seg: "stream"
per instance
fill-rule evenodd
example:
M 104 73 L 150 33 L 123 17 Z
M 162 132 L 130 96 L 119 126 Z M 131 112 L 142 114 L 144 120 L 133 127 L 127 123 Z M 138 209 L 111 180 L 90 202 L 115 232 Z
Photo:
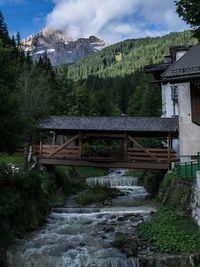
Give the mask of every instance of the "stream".
M 88 185 L 98 185 L 113 187 L 118 189 L 125 194 L 110 201 L 85 207 L 75 204 L 75 196 L 70 197 L 67 201 L 65 206 L 61 208 L 54 208 L 47 219 L 47 224 L 38 232 L 26 235 L 24 239 L 18 239 L 7 251 L 8 266 L 11 267 L 139 267 L 138 258 L 129 258 L 117 248 L 113 248 L 111 243 L 115 238 L 116 232 L 121 232 L 126 233 L 134 237 L 135 233 L 135 225 L 150 218 L 151 212 L 155 210 L 148 199 L 148 194 L 143 187 L 138 185 L 138 178 L 126 176 L 126 170 L 110 170 L 108 176 L 88 178 L 86 181 Z

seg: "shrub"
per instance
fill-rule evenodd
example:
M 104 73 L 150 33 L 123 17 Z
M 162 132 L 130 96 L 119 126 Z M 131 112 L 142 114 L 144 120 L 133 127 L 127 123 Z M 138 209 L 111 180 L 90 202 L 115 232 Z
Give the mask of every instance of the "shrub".
M 99 202 L 104 201 L 104 200 L 118 196 L 121 194 L 119 190 L 112 188 L 103 187 L 99 186 L 95 186 L 95 187 L 89 189 L 83 192 L 79 193 L 76 199 L 76 202 L 79 204 L 85 205 Z
M 150 221 L 145 223 L 138 226 L 137 231 L 139 236 L 145 240 L 151 245 L 154 250 L 162 252 L 170 252 L 174 253 L 181 252 L 183 253 L 188 252 L 195 252 L 200 251 L 200 231 L 197 225 L 194 221 L 190 214 L 183 212 L 177 211 L 170 208 L 162 208 L 155 213 Z
M 124 233 L 120 232 L 118 232 L 117 234 L 116 232 L 115 239 L 112 243 L 112 246 L 118 248 L 122 248 L 124 244 L 128 238 L 128 235 Z

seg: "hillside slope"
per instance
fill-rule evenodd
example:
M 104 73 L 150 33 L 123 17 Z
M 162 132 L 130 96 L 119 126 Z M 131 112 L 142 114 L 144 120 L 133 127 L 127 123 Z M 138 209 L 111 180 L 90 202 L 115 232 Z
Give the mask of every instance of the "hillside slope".
M 154 63 L 160 63 L 163 59 L 163 55 L 168 54 L 170 46 L 185 45 L 193 45 L 196 41 L 191 35 L 191 31 L 184 31 L 186 32 L 171 33 L 167 35 L 161 37 L 151 38 L 150 37 L 138 39 L 134 39 L 123 41 L 114 45 L 110 46 L 95 54 L 89 56 L 73 64 L 68 67 L 68 73 L 69 77 L 75 80 L 79 80 L 86 79 L 90 76 L 94 75 L 100 77 L 100 78 L 122 76 L 133 74 L 135 71 L 144 67 L 144 65 Z

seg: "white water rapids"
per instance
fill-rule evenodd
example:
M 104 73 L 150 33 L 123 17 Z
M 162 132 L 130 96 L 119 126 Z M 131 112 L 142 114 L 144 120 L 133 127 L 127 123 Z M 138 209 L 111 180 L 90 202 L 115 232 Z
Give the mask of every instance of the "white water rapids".
M 96 205 L 92 205 L 88 207 L 81 207 L 76 205 L 73 197 L 67 202 L 65 207 L 53 209 L 48 218 L 48 223 L 38 232 L 27 235 L 24 239 L 16 240 L 16 243 L 10 247 L 7 253 L 8 263 L 8 267 L 139 267 L 138 260 L 133 258 L 128 259 L 126 255 L 122 253 L 117 249 L 112 247 L 111 243 L 114 239 L 117 232 L 122 232 L 130 235 L 134 235 L 135 227 L 138 223 L 148 219 L 154 208 L 149 206 L 146 199 L 148 195 L 144 188 L 138 185 L 137 178 L 125 176 L 125 170 L 118 170 L 110 172 L 107 176 L 96 178 L 88 178 L 86 182 L 90 185 L 100 184 L 105 186 L 115 187 L 124 192 L 124 196 L 118 197 L 111 202 L 111 206 Z

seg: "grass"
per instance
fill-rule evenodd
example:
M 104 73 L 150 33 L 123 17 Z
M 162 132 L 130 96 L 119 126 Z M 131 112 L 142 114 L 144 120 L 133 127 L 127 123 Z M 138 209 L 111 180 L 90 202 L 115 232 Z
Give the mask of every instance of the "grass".
M 109 188 L 105 187 L 96 186 L 92 188 L 91 188 L 86 191 L 79 193 L 76 199 L 76 201 L 78 204 L 85 205 L 96 203 L 118 196 L 121 194 L 119 190 L 113 188 Z
M 191 215 L 185 212 L 174 210 L 170 208 L 161 208 L 154 214 L 150 221 L 145 223 L 138 226 L 137 231 L 139 237 L 147 241 L 151 245 L 152 249 L 160 252 L 181 253 L 200 252 L 200 231 L 198 226 L 191 216 Z
M 4 154 L 0 154 L 0 164 L 7 164 L 12 163 L 18 166 L 19 167 L 21 168 L 19 169 L 23 169 L 24 165 L 24 159 L 23 154 L 19 153 L 15 153 L 17 154 L 10 155 Z

